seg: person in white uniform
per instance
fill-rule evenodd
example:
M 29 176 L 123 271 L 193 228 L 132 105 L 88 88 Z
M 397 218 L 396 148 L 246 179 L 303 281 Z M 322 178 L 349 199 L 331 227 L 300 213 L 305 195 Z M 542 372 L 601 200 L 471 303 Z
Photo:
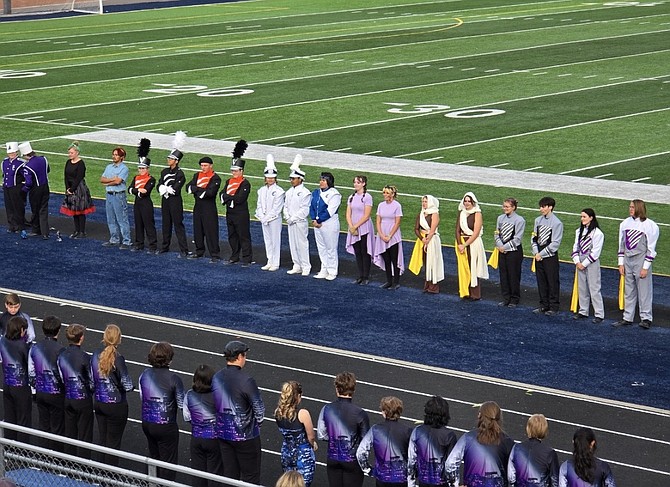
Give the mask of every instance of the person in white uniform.
M 338 273 L 338 245 L 340 226 L 339 218 L 337 214 L 341 203 L 341 195 L 334 186 L 335 180 L 333 174 L 329 172 L 322 172 L 320 177 L 319 188 L 313 191 L 310 207 L 310 215 L 314 229 L 315 239 L 321 263 L 321 269 L 314 277 L 318 279 L 334 280 Z
M 283 189 L 276 184 L 277 172 L 273 156 L 268 154 L 264 171 L 265 183 L 258 191 L 257 204 L 255 217 L 261 222 L 267 259 L 267 263 L 261 269 L 267 271 L 278 271 L 280 264 L 281 239 L 282 223 L 281 216 L 285 198 L 285 193 Z
M 308 232 L 309 228 L 307 219 L 309 215 L 311 197 L 311 193 L 304 185 L 305 173 L 299 168 L 303 157 L 297 153 L 290 168 L 291 172 L 289 176 L 291 187 L 286 191 L 283 212 L 288 228 L 289 244 L 293 267 L 286 274 L 300 274 L 304 276 L 309 276 L 311 269 L 309 250 Z

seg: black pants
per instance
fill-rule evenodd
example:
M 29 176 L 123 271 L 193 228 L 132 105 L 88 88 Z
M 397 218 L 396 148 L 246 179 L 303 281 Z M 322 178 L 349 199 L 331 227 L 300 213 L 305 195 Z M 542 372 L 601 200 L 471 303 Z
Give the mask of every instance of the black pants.
M 86 229 L 86 216 L 87 215 L 83 214 L 81 215 L 77 215 L 73 216 L 74 225 L 75 231 L 76 232 L 81 233 L 79 234 L 85 233 Z
M 50 190 L 48 184 L 44 184 L 44 185 L 32 187 L 29 193 L 29 198 L 32 214 L 32 218 L 31 222 L 32 232 L 38 234 L 45 236 L 49 236 L 48 209 Z
M 142 428 L 148 442 L 149 456 L 154 459 L 170 463 L 177 464 L 178 460 L 179 431 L 177 423 L 160 424 L 150 423 L 143 421 Z M 176 476 L 176 470 L 157 468 L 157 475 L 161 478 L 168 480 L 174 481 Z
M 230 259 L 232 261 L 237 261 L 241 260 L 246 263 L 252 263 L 252 248 L 250 230 L 250 217 L 248 212 L 234 213 L 229 208 L 226 218 L 229 244 L 232 252 Z
M 369 279 L 371 266 L 371 257 L 367 251 L 367 240 L 370 235 L 362 235 L 360 240 L 352 245 L 353 246 L 360 278 L 365 279 Z
M 499 270 L 501 291 L 504 303 L 520 304 L 520 284 L 522 272 L 523 255 L 523 251 L 520 245 L 517 250 L 499 254 Z
M 361 487 L 364 480 L 364 475 L 357 461 L 349 462 L 345 462 L 328 459 L 327 462 L 327 474 L 329 487 Z
M 63 436 L 64 432 L 64 394 L 50 394 L 37 392 L 36 397 L 36 401 L 38 412 L 38 429 L 42 431 Z M 49 440 L 42 443 L 43 447 L 58 451 L 62 451 L 63 447 L 62 443 Z
M 99 437 L 99 444 L 105 447 L 120 450 L 122 438 L 127 423 L 128 415 L 128 402 L 116 403 L 106 403 L 96 402 L 95 411 L 95 415 L 98 427 Z M 118 456 L 105 454 L 102 459 L 106 463 L 112 465 L 118 465 Z
M 220 258 L 219 229 L 219 223 L 215 199 L 198 201 L 197 197 L 193 212 L 193 224 L 194 238 L 196 249 L 196 255 L 203 256 L 205 252 L 205 239 L 210 253 L 210 257 L 215 258 Z
M 555 311 L 559 310 L 560 287 L 559 272 L 559 262 L 558 255 L 553 256 L 536 262 L 536 275 L 541 308 Z
M 3 393 L 4 419 L 6 422 L 27 427 L 32 427 L 32 394 L 29 386 L 9 386 L 5 384 Z M 8 439 L 17 440 L 25 443 L 29 442 L 29 435 L 13 431 L 7 430 L 5 435 Z
M 4 199 L 7 216 L 8 226 L 10 231 L 20 231 L 25 229 L 25 217 L 26 193 L 22 191 L 21 186 L 15 186 L 10 188 L 6 187 L 4 189 Z
M 92 398 L 74 400 L 76 399 L 64 399 L 64 410 L 65 422 L 64 429 L 66 437 L 92 443 L 93 439 L 93 422 L 94 418 Z M 65 449 L 66 453 L 75 454 L 87 459 L 91 459 L 91 451 L 87 448 L 75 448 L 68 445 Z
M 395 244 L 388 248 L 385 252 L 381 254 L 385 264 L 385 268 L 387 283 L 392 284 L 399 284 L 400 272 L 398 265 L 399 244 Z
M 146 198 L 136 198 L 133 208 L 134 219 L 135 223 L 135 247 L 140 249 L 145 247 L 145 234 L 148 241 L 148 246 L 149 250 L 157 250 L 157 235 L 156 231 L 153 205 L 151 199 Z
M 240 441 L 219 440 L 223 465 L 224 476 L 254 484 L 260 485 L 261 461 L 261 445 L 260 436 L 252 439 Z
M 185 228 L 183 221 L 183 202 L 181 196 L 171 196 L 168 199 L 162 198 L 161 203 L 162 227 L 162 250 L 169 251 L 173 226 L 180 250 L 180 252 L 184 253 L 188 252 L 188 245 Z
M 218 439 L 199 438 L 192 436 L 190 444 L 191 462 L 191 468 L 201 471 L 218 475 L 223 475 L 223 464 L 221 458 L 221 450 Z M 197 477 L 192 478 L 192 487 L 215 487 L 220 485 L 219 483 Z

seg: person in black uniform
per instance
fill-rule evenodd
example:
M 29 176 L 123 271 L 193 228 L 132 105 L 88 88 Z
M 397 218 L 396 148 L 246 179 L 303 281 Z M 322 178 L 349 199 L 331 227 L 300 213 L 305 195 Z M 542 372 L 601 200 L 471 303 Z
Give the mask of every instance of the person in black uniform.
M 157 249 L 157 237 L 155 224 L 153 203 L 151 199 L 151 193 L 156 185 L 156 179 L 148 173 L 151 161 L 148 157 L 150 146 L 150 139 L 142 138 L 138 147 L 137 151 L 139 159 L 138 166 L 138 173 L 133 179 L 128 188 L 128 192 L 136 197 L 133 207 L 135 226 L 135 241 L 130 250 L 134 252 L 144 250 L 145 234 L 148 241 L 149 248 L 148 252 L 154 254 Z
M 226 218 L 228 234 L 228 238 L 232 253 L 228 263 L 234 264 L 242 260 L 243 266 L 249 266 L 252 262 L 252 250 L 250 228 L 250 216 L 248 204 L 248 199 L 251 189 L 250 183 L 244 176 L 245 161 L 241 158 L 249 145 L 243 139 L 236 143 L 233 153 L 233 159 L 231 167 L 232 177 L 227 180 L 220 194 L 221 203 L 226 207 Z
M 20 232 L 24 232 L 26 227 L 25 217 L 26 193 L 21 190 L 25 182 L 23 168 L 26 162 L 18 157 L 18 142 L 6 142 L 6 148 L 7 156 L 2 163 L 4 203 L 7 215 L 8 231 L 12 233 Z
M 162 233 L 162 245 L 156 252 L 157 254 L 169 252 L 173 225 L 180 249 L 180 257 L 184 258 L 188 256 L 188 246 L 183 218 L 183 202 L 181 194 L 181 190 L 186 181 L 184 173 L 178 165 L 184 155 L 179 148 L 174 148 L 167 157 L 168 167 L 162 170 L 158 183 L 158 190 L 161 197 Z M 180 131 L 175 136 L 175 147 L 182 147 L 185 134 Z
M 217 263 L 220 259 L 219 228 L 218 215 L 216 205 L 216 197 L 221 184 L 221 179 L 213 170 L 213 160 L 206 156 L 199 160 L 201 171 L 195 174 L 186 189 L 189 194 L 193 194 L 195 201 L 193 213 L 193 227 L 196 250 L 189 258 L 200 258 L 204 255 L 206 238 L 211 259 L 209 263 Z
M 511 451 L 508 463 L 507 477 L 510 486 L 531 485 L 541 487 L 558 486 L 559 463 L 557 454 L 553 448 L 543 442 L 548 433 L 548 422 L 543 414 L 533 414 L 528 420 L 526 428 L 527 440 L 514 446 Z
M 32 227 L 31 236 L 41 236 L 46 240 L 49 238 L 48 207 L 50 194 L 48 175 L 50 168 L 46 157 L 36 155 L 31 146 L 30 142 L 25 142 L 18 145 L 22 158 L 26 159 L 26 163 L 23 167 L 23 172 L 25 181 L 22 189 L 28 196 L 32 212 L 31 227 Z
M 32 427 L 32 397 L 28 374 L 28 362 L 29 346 L 23 339 L 27 329 L 27 321 L 21 316 L 13 316 L 7 324 L 5 334 L 0 339 L 0 360 L 2 364 L 4 380 L 3 393 L 4 421 L 26 427 Z M 4 433 L 6 438 L 25 442 L 29 441 L 28 435 L 8 430 Z

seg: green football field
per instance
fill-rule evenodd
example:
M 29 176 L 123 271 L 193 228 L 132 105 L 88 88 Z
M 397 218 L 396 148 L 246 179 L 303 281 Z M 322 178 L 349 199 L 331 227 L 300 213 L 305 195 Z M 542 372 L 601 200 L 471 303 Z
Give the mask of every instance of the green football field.
M 331 1 L 261 0 L 43 20 L 0 22 L 0 120 L 4 140 L 31 141 L 36 151 L 47 155 L 52 166 L 51 190 L 63 192 L 62 170 L 71 135 L 114 129 L 166 136 L 183 129 L 192 140 L 231 141 L 243 138 L 253 144 L 324 151 L 323 162 L 306 166 L 308 187 L 316 187 L 319 172 L 344 153 L 390 158 L 389 170 L 369 174 L 369 187 L 377 204 L 383 184 L 396 184 L 404 208 L 403 235 L 409 240 L 423 193 L 440 197 L 443 242 L 452 244 L 457 202 L 466 191 L 474 191 L 484 207 L 486 248 L 493 248 L 493 231 L 503 198 L 516 197 L 531 228 L 539 198 L 548 194 L 557 199 L 557 212 L 567 228 L 560 257 L 568 260 L 581 208 L 594 207 L 607 238 L 602 263 L 615 266 L 618 224 L 628 213 L 628 200 L 670 190 L 670 1 L 646 2 L 483 0 L 365 0 Z M 394 159 L 400 167 L 406 159 L 469 168 L 499 168 L 500 177 L 496 184 L 459 181 L 446 177 L 399 175 Z M 662 227 L 654 271 L 670 275 L 670 199 L 648 203 L 648 215 Z M 88 183 L 95 195 L 103 197 L 103 187 L 97 183 L 115 144 L 95 141 L 82 143 Z M 193 172 L 201 155 L 214 156 L 215 168 L 224 176 L 229 173 L 230 153 L 199 153 L 187 150 L 182 168 Z M 337 186 L 344 195 L 351 193 L 351 178 L 362 171 L 353 163 L 350 168 L 334 170 Z M 247 174 L 255 188 L 261 186 L 264 160 L 249 160 Z M 576 176 L 574 190 L 547 191 L 564 175 Z M 154 148 L 152 172 L 158 174 L 169 148 Z M 525 179 L 540 174 L 546 183 L 540 191 Z M 279 163 L 281 185 L 287 187 L 288 163 Z M 620 182 L 620 192 L 605 196 L 600 188 Z M 126 145 L 133 173 L 134 147 Z

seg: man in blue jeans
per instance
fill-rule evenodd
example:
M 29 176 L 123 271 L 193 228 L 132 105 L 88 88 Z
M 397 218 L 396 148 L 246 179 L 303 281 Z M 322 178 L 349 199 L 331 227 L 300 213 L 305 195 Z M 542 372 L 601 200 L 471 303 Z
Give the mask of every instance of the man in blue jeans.
M 131 244 L 130 227 L 128 217 L 126 182 L 130 171 L 124 163 L 126 152 L 122 147 L 116 147 L 112 153 L 112 163 L 108 164 L 99 181 L 106 187 L 106 213 L 107 221 L 110 233 L 110 240 L 102 245 L 107 247 L 116 246 L 123 250 L 128 250 Z

